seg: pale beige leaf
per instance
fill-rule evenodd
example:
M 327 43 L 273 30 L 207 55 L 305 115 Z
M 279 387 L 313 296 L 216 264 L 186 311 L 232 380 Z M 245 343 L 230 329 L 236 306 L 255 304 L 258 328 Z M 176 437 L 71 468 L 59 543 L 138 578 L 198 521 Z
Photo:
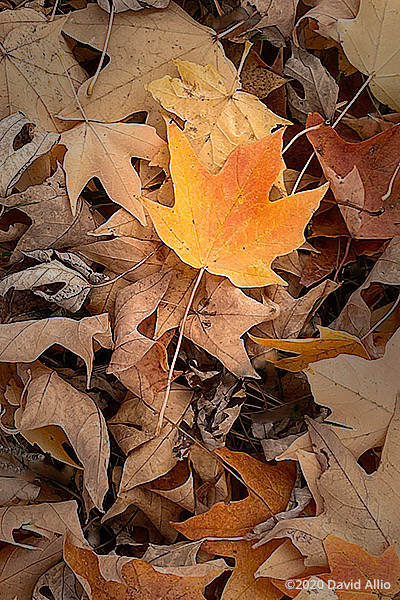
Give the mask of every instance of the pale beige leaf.
M 229 154 L 239 145 L 249 144 L 267 135 L 278 125 L 290 124 L 287 120 L 273 113 L 255 96 L 239 90 L 233 91 L 230 83 L 226 83 L 223 77 L 212 64 L 205 66 L 177 59 L 173 61 L 179 72 L 180 78 L 165 77 L 149 84 L 147 88 L 163 107 L 176 114 L 186 121 L 185 131 L 192 146 L 199 158 L 211 173 L 216 173 L 222 167 Z
M 21 290 L 29 290 L 48 301 L 55 303 L 69 311 L 76 312 L 81 308 L 91 288 L 89 282 L 77 272 L 56 260 L 52 260 L 6 276 L 0 282 L 0 296 L 4 296 L 10 289 Z M 54 293 L 48 293 L 39 288 L 43 286 L 50 286 L 55 284 L 62 284 L 61 288 Z
M 43 22 L 42 14 L 29 11 L 35 16 L 28 19 L 24 9 L 15 11 L 11 20 L 8 15 L 9 11 L 4 11 L 0 17 L 0 30 L 4 24 L 9 32 L 3 43 L 3 58 L 0 68 L 0 98 L 0 116 L 4 117 L 16 111 L 22 111 L 28 119 L 47 131 L 61 131 L 70 125 L 58 120 L 55 116 L 68 105 L 74 97 L 71 81 L 76 90 L 86 78 L 86 74 L 75 59 L 65 40 L 60 33 L 68 18 L 64 16 L 51 22 Z
M 68 148 L 64 161 L 64 169 L 66 173 L 67 188 L 73 214 L 75 215 L 78 197 L 89 180 L 96 177 L 100 180 L 109 197 L 139 219 L 144 225 L 146 221 L 144 208 L 139 198 L 141 191 L 140 178 L 131 163 L 131 158 L 136 157 L 151 160 L 165 143 L 157 134 L 154 128 L 147 125 L 128 123 L 107 123 L 85 122 L 64 133 L 61 138 L 61 143 Z
M 0 489 L 0 505 L 5 506 L 17 504 L 26 504 L 35 500 L 40 492 L 40 487 L 27 481 L 22 477 L 15 474 L 13 477 L 11 472 L 7 475 L 1 467 L 1 462 L 0 464 Z
M 25 321 L 0 325 L 0 362 L 21 362 L 29 363 L 35 361 L 43 352 L 54 344 L 59 344 L 82 358 L 86 365 L 89 378 L 91 374 L 94 356 L 93 345 L 93 340 L 100 337 L 111 339 L 111 335 L 108 314 L 102 314 L 77 320 L 61 317 L 55 317 L 46 319 Z
M 152 8 L 162 9 L 168 7 L 169 0 L 113 0 L 113 5 L 115 8 L 115 12 L 118 13 L 130 10 L 136 11 L 146 9 L 151 7 Z M 105 11 L 110 12 L 110 3 L 106 0 L 97 0 L 98 5 Z
M 12 191 L 13 187 L 19 179 L 23 173 L 35 159 L 50 151 L 52 147 L 56 144 L 59 138 L 57 134 L 38 129 L 27 119 L 22 112 L 17 112 L 7 117 L 3 118 L 0 125 L 0 196 L 6 196 Z M 30 141 L 15 149 L 15 140 L 23 128 L 30 123 L 30 128 L 31 132 Z
M 17 426 L 21 431 L 32 430 L 50 425 L 57 425 L 63 429 L 84 468 L 84 485 L 95 505 L 101 510 L 104 497 L 108 490 L 108 478 L 107 473 L 110 451 L 110 446 L 106 423 L 102 414 L 90 396 L 77 390 L 64 380 L 60 378 L 56 372 L 37 362 L 32 365 L 21 365 L 18 370 L 20 376 L 26 387 L 26 393 L 24 405 L 18 412 Z
M 29 217 L 32 223 L 19 239 L 11 257 L 11 263 L 22 259 L 22 252 L 51 248 L 58 249 L 84 243 L 90 241 L 86 234 L 97 225 L 96 219 L 90 210 L 88 204 L 81 198 L 77 205 L 77 213 L 75 217 L 72 215 L 66 190 L 64 173 L 60 165 L 54 174 L 42 184 L 29 187 L 26 191 L 11 195 L 7 198 L 1 199 L 1 204 L 11 209 L 15 206 Z
M 62 548 L 63 546 L 62 537 L 50 534 L 47 538 L 37 539 L 30 537 L 28 541 L 33 545 L 29 549 L 9 544 L 0 550 L 0 595 L 3 600 L 33 600 L 42 600 L 43 596 L 32 596 L 34 589 L 39 577 L 46 571 L 58 562 L 62 557 Z
M 297 23 L 296 28 L 307 18 L 314 19 L 318 24 L 317 33 L 325 37 L 331 37 L 332 31 L 338 19 L 352 19 L 356 17 L 359 8 L 360 0 L 318 0 L 312 3 L 313 7 L 302 16 Z
M 292 542 L 288 539 L 274 551 L 258 569 L 255 573 L 255 577 L 267 577 L 285 580 L 301 575 L 304 571 L 304 559 L 298 549 L 294 546 Z
M 193 565 L 197 564 L 197 555 L 204 540 L 199 541 L 187 541 L 179 542 L 167 546 L 150 544 L 142 558 L 144 560 L 153 566 L 160 567 L 180 566 Z
M 351 64 L 364 74 L 372 77 L 370 84 L 371 90 L 379 101 L 390 106 L 394 110 L 400 111 L 400 45 L 392 43 L 397 39 L 400 22 L 400 12 L 397 0 L 361 0 L 359 12 L 354 20 L 340 19 L 333 28 L 344 51 Z
M 153 125 L 160 121 L 159 107 L 144 86 L 154 80 L 168 74 L 175 74 L 172 59 L 190 60 L 201 64 L 210 63 L 216 67 L 227 81 L 228 86 L 232 85 L 235 75 L 235 70 L 231 62 L 225 57 L 221 44 L 215 40 L 215 32 L 193 20 L 189 15 L 174 2 L 170 2 L 169 7 L 162 11 L 147 11 L 123 13 L 115 16 L 110 40 L 107 51 L 110 57 L 110 63 L 101 71 L 91 96 L 86 95 L 90 80 L 81 86 L 78 93 L 79 98 L 88 119 L 106 122 L 118 121 L 134 112 L 147 111 L 149 115 L 148 122 Z M 108 22 L 108 15 L 93 3 L 84 10 L 72 12 L 64 28 L 66 34 L 101 51 L 104 45 Z M 62 116 L 68 118 L 82 119 L 81 113 L 75 102 L 62 112 Z

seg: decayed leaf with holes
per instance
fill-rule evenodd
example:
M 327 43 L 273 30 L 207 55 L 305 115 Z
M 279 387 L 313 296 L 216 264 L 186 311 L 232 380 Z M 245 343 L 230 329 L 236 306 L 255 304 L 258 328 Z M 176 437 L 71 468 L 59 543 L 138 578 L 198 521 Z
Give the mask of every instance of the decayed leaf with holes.
M 276 318 L 279 313 L 279 305 L 269 300 L 264 303 L 260 303 L 246 295 L 227 280 L 208 275 L 205 284 L 205 288 L 202 295 L 195 300 L 192 313 L 188 317 L 185 327 L 184 335 L 220 360 L 228 370 L 238 377 L 258 377 L 249 360 L 241 336 L 249 329 L 256 324 Z
M 87 582 L 94 600 L 120 600 L 124 598 L 135 598 L 135 600 L 157 600 L 161 598 L 168 600 L 175 600 L 179 598 L 186 600 L 203 600 L 204 596 L 202 592 L 206 586 L 223 572 L 224 568 L 218 563 L 209 569 L 204 569 L 204 565 L 197 565 L 197 576 L 195 567 L 186 567 L 192 570 L 185 576 L 185 567 L 181 568 L 182 575 L 173 574 L 166 569 L 159 567 L 154 567 L 142 560 L 123 557 L 114 556 L 109 568 L 118 574 L 118 582 L 110 574 L 106 579 L 103 575 L 104 567 L 100 570 L 98 556 L 91 550 L 79 548 L 67 539 L 64 545 L 64 559 L 77 576 Z
M 94 339 L 100 342 L 106 347 L 111 347 L 111 333 L 108 314 L 104 314 L 83 318 L 78 321 L 70 318 L 56 317 L 45 319 L 24 321 L 0 325 L 0 362 L 33 362 L 46 350 L 54 344 L 60 345 L 81 357 L 86 366 L 89 378 L 92 370 L 94 356 L 93 345 Z
M 235 73 L 234 65 L 225 57 L 221 44 L 215 41 L 215 33 L 210 29 L 201 25 L 194 20 L 174 2 L 170 2 L 169 7 L 162 11 L 149 11 L 124 13 L 115 16 L 111 37 L 106 51 L 110 57 L 110 63 L 102 70 L 94 87 L 92 95 L 88 95 L 87 91 L 90 80 L 81 86 L 78 93 L 79 98 L 88 119 L 106 122 L 111 122 L 121 120 L 134 112 L 147 111 L 149 115 L 148 123 L 153 124 L 159 122 L 159 107 L 144 86 L 154 80 L 168 74 L 174 74 L 174 68 L 171 60 L 175 58 L 213 64 L 226 79 L 228 86 L 233 84 Z M 72 12 L 64 28 L 64 32 L 71 37 L 102 51 L 104 44 L 109 16 L 93 3 L 83 10 Z M 81 112 L 74 101 L 67 109 L 62 112 L 63 117 L 82 120 Z
M 314 131 L 310 131 L 307 136 L 312 144 L 337 201 L 340 202 L 339 207 L 352 237 L 358 239 L 386 239 L 400 234 L 400 205 L 396 200 L 400 192 L 400 175 L 398 171 L 400 148 L 400 125 L 396 125 L 373 137 L 358 143 L 345 142 L 331 127 L 326 126 Z M 307 119 L 307 127 L 322 123 L 323 119 L 320 115 L 314 114 Z M 352 203 L 352 207 L 342 206 L 347 202 Z
M 56 172 L 42 184 L 31 186 L 24 192 L 11 195 L 7 198 L 1 198 L 0 203 L 11 210 L 14 207 L 23 212 L 31 220 L 31 224 L 20 238 L 12 254 L 11 263 L 22 258 L 22 252 L 49 248 L 58 249 L 91 241 L 87 233 L 97 226 L 96 218 L 89 209 L 88 205 L 81 197 L 77 203 L 76 217 L 72 216 L 65 184 L 65 174 L 59 165 Z
M 22 112 L 17 112 L 5 118 L 0 122 L 0 154 L 1 158 L 0 171 L 0 196 L 6 196 L 10 194 L 15 184 L 32 162 L 42 155 L 50 151 L 52 147 L 56 144 L 59 138 L 58 134 L 36 129 L 35 125 L 26 118 Z M 26 135 L 26 143 L 22 138 L 20 146 L 15 149 L 15 142 L 18 137 L 27 126 L 30 131 Z
M 393 543 L 399 550 L 400 524 L 397 508 L 399 502 L 400 476 L 398 447 L 400 436 L 400 402 L 397 402 L 395 411 L 389 425 L 380 465 L 376 472 L 370 475 L 365 472 L 349 449 L 345 447 L 333 430 L 325 425 L 309 420 L 309 432 L 315 452 L 322 467 L 322 473 L 317 481 L 319 491 L 324 499 L 324 510 L 319 516 L 298 518 L 279 522 L 264 539 L 265 542 L 278 538 L 289 537 L 305 558 L 305 566 L 325 567 L 328 563 L 323 543 L 329 534 L 333 531 L 344 540 L 351 543 L 359 543 L 368 553 L 379 555 Z M 377 391 L 375 398 L 380 397 Z
M 84 485 L 95 506 L 101 510 L 103 499 L 108 490 L 108 481 L 107 470 L 110 452 L 109 438 L 104 417 L 90 396 L 79 391 L 58 376 L 56 372 L 39 363 L 35 363 L 31 365 L 20 365 L 19 374 L 26 387 L 25 404 L 17 411 L 16 423 L 19 430 L 24 431 L 33 430 L 51 425 L 56 425 L 62 428 L 66 434 L 84 468 Z
M 186 121 L 185 132 L 198 157 L 211 173 L 217 173 L 230 153 L 239 145 L 246 145 L 268 135 L 275 126 L 290 124 L 287 120 L 273 113 L 255 96 L 237 89 L 231 89 L 231 85 L 227 85 L 223 77 L 212 64 L 205 66 L 182 60 L 173 61 L 179 72 L 180 78 L 173 78 L 168 75 L 149 84 L 147 88 L 163 107 L 176 114 Z
M 355 355 L 369 360 L 368 353 L 360 340 L 354 336 L 343 331 L 336 331 L 325 327 L 317 326 L 321 337 L 317 339 L 275 339 L 261 338 L 250 335 L 250 338 L 256 343 L 268 348 L 273 348 L 287 352 L 294 353 L 299 356 L 279 359 L 266 356 L 267 360 L 274 363 L 276 367 L 290 371 L 297 372 L 303 370 L 311 363 L 335 357 L 342 354 Z
M 259 566 L 264 562 L 277 547 L 278 542 L 271 542 L 259 548 L 253 548 L 254 542 L 245 540 L 237 541 L 222 541 L 207 541 L 203 544 L 202 549 L 210 553 L 230 557 L 235 559 L 235 568 L 224 589 L 220 600 L 240 600 L 245 597 L 254 600 L 279 600 L 282 596 L 281 592 L 274 586 L 270 579 L 265 578 L 261 579 L 256 579 L 254 575 Z
M 248 495 L 245 499 L 228 503 L 222 502 L 216 504 L 207 512 L 174 525 L 178 531 L 190 539 L 198 539 L 206 537 L 213 537 L 222 538 L 243 536 L 250 532 L 254 526 L 264 521 L 276 513 L 286 508 L 294 481 L 294 465 L 289 462 L 273 466 L 259 461 L 244 453 L 231 451 L 226 448 L 221 448 L 213 451 L 219 456 L 231 467 L 238 471 L 245 485 L 249 486 Z
M 144 225 L 146 221 L 143 206 L 138 198 L 141 192 L 140 178 L 131 163 L 131 158 L 136 157 L 151 160 L 164 144 L 163 140 L 158 136 L 154 128 L 147 125 L 131 123 L 105 123 L 85 122 L 64 133 L 61 138 L 61 143 L 68 148 L 63 164 L 66 174 L 67 188 L 73 214 L 75 215 L 78 197 L 89 180 L 96 177 L 100 180 L 110 198 L 138 218 Z
M 338 98 L 339 88 L 334 79 L 318 58 L 292 43 L 292 55 L 285 64 L 284 75 L 300 82 L 304 90 L 304 97 L 301 97 L 290 83 L 288 85 L 288 97 L 290 109 L 293 116 L 301 122 L 305 123 L 307 119 L 307 115 L 312 112 L 318 112 L 324 115 L 326 119 L 330 120 L 335 114 L 337 98 Z
M 248 146 L 236 148 L 217 175 L 210 174 L 196 156 L 185 135 L 175 124 L 169 124 L 170 167 L 175 191 L 175 206 L 171 208 L 143 199 L 159 235 L 166 244 L 173 248 L 183 261 L 196 268 L 204 268 L 211 273 L 229 277 L 233 284 L 239 287 L 251 287 L 262 286 L 272 283 L 285 283 L 271 268 L 272 261 L 277 255 L 285 254 L 302 245 L 304 241 L 303 230 L 327 190 L 326 185 L 311 191 L 301 192 L 274 202 L 269 201 L 268 194 L 274 182 L 283 169 L 284 163 L 281 155 L 282 131 L 278 131 Z
M 350 63 L 363 73 L 372 77 L 370 85 L 371 90 L 378 100 L 396 110 L 400 110 L 400 95 L 399 91 L 400 77 L 400 48 L 393 46 L 393 42 L 396 38 L 398 29 L 400 25 L 400 14 L 397 0 L 361 0 L 359 12 L 354 20 L 339 19 L 333 29 L 337 36 Z M 365 35 L 366 31 L 371 32 L 371 35 Z
M 3 38 L 3 58 L 0 68 L 1 93 L 0 116 L 4 117 L 19 110 L 30 120 L 46 131 L 61 131 L 70 126 L 55 116 L 66 107 L 74 97 L 74 92 L 86 78 L 86 74 L 75 59 L 61 33 L 62 28 L 66 23 L 68 17 L 62 17 L 48 23 L 42 14 L 31 10 L 14 10 L 12 15 L 7 11 L 2 12 L 0 19 L 0 34 Z
M 81 308 L 91 288 L 89 282 L 79 273 L 56 260 L 52 260 L 6 276 L 0 282 L 0 295 L 3 296 L 11 289 L 20 290 L 30 290 L 34 293 L 42 297 L 49 302 L 55 303 L 69 311 L 76 312 Z M 49 293 L 39 288 L 62 283 L 62 287 L 54 293 Z
M 153 347 L 156 342 L 138 331 L 139 325 L 154 312 L 167 290 L 170 278 L 169 272 L 160 271 L 119 291 L 116 298 L 115 311 L 115 334 L 116 340 L 113 354 L 108 368 L 108 372 L 118 376 L 139 362 L 149 350 Z

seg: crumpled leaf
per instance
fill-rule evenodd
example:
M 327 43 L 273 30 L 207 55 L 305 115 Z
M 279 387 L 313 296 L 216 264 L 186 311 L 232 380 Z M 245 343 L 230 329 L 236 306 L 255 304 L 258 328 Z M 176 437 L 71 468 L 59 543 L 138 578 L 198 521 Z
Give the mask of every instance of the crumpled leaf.
M 33 362 L 48 348 L 54 344 L 59 344 L 82 358 L 86 364 L 88 379 L 92 371 L 94 354 L 93 349 L 93 340 L 99 340 L 103 345 L 111 346 L 111 334 L 108 313 L 87 317 L 77 320 L 61 317 L 54 317 L 46 319 L 25 321 L 0 325 L 0 362 Z
M 0 281 L 0 295 L 3 296 L 11 289 L 20 290 L 30 290 L 37 295 L 42 297 L 49 302 L 53 302 L 66 309 L 72 312 L 77 312 L 82 306 L 91 288 L 89 282 L 78 272 L 68 267 L 58 260 L 52 260 L 52 261 L 39 264 L 18 272 L 9 274 Z M 44 291 L 39 288 L 63 283 L 61 288 L 54 293 Z
M 339 19 L 333 28 L 350 63 L 363 73 L 372 77 L 369 87 L 379 101 L 398 111 L 400 110 L 400 95 L 399 91 L 400 75 L 400 48 L 393 46 L 393 41 L 396 37 L 400 22 L 400 14 L 396 0 L 361 0 L 359 11 L 354 19 Z M 366 31 L 375 32 L 376 35 L 365 35 Z
M 246 145 L 268 135 L 276 125 L 287 125 L 291 123 L 269 110 L 257 97 L 240 90 L 232 91 L 231 86 L 226 84 L 223 77 L 212 64 L 204 66 L 187 61 L 177 59 L 173 61 L 179 72 L 180 78 L 173 78 L 168 75 L 161 79 L 153 81 L 146 87 L 163 107 L 176 114 L 186 122 L 184 131 L 187 135 L 192 147 L 200 160 L 211 173 L 217 173 L 225 162 L 229 154 L 238 146 Z
M 48 600 L 48 589 L 54 600 L 80 600 L 82 597 L 82 587 L 78 582 L 71 569 L 62 561 L 53 566 L 40 576 L 35 586 L 32 596 L 29 600 Z M 47 596 L 43 595 L 44 592 Z
M 266 27 L 271 30 L 277 29 L 283 38 L 291 35 L 295 21 L 298 0 L 242 0 L 241 5 L 245 8 L 246 12 L 253 12 L 255 7 L 262 18 L 256 23 L 254 29 L 258 30 L 263 29 L 265 34 Z M 274 43 L 274 38 L 272 38 L 271 43 Z
M 101 510 L 104 497 L 108 490 L 108 478 L 107 473 L 110 451 L 110 447 L 107 429 L 103 415 L 90 396 L 79 391 L 58 376 L 56 372 L 39 363 L 35 363 L 31 365 L 21 365 L 18 370 L 20 376 L 26 387 L 25 403 L 16 414 L 16 424 L 19 430 L 24 431 L 33 430 L 50 425 L 56 425 L 62 428 L 66 434 L 84 468 L 84 485 L 94 504 Z
M 301 97 L 289 83 L 288 86 L 288 98 L 291 112 L 296 119 L 303 123 L 306 122 L 308 114 L 313 112 L 317 112 L 323 115 L 329 120 L 334 117 L 339 90 L 338 86 L 333 78 L 318 58 L 292 43 L 292 55 L 287 61 L 283 72 L 286 77 L 294 78 L 302 84 L 304 91 L 304 97 Z
M 157 307 L 168 287 L 170 276 L 168 272 L 161 271 L 141 280 L 120 291 L 117 295 L 115 309 L 115 342 L 114 351 L 108 368 L 108 372 L 118 376 L 139 362 L 149 350 L 153 347 L 156 342 L 138 331 L 139 324 L 152 314 Z
M 144 86 L 155 79 L 175 72 L 171 60 L 179 56 L 181 60 L 189 60 L 200 63 L 206 62 L 215 65 L 227 81 L 227 85 L 232 85 L 235 75 L 235 70 L 231 62 L 226 59 L 220 43 L 215 41 L 215 33 L 210 29 L 199 24 L 174 2 L 170 2 L 169 7 L 162 11 L 153 11 L 133 12 L 115 16 L 110 40 L 107 50 L 111 60 L 109 64 L 101 71 L 94 87 L 92 96 L 86 95 L 90 80 L 80 87 L 78 94 L 79 99 L 87 118 L 94 121 L 112 122 L 120 120 L 135 112 L 148 111 L 148 122 L 152 125 L 159 121 L 158 106 Z M 66 34 L 101 51 L 104 45 L 108 22 L 108 15 L 93 3 L 85 9 L 72 12 L 63 28 Z M 82 120 L 82 114 L 74 101 L 62 114 L 63 117 Z M 148 55 L 151 47 L 151 61 Z
M 284 537 L 289 537 L 305 558 L 305 566 L 326 567 L 328 560 L 322 543 L 332 531 L 349 543 L 359 543 L 368 552 L 374 555 L 379 555 L 393 543 L 397 548 L 399 543 L 400 524 L 396 507 L 399 501 L 399 459 L 398 448 L 400 432 L 400 403 L 397 401 L 395 411 L 390 423 L 382 455 L 380 466 L 374 474 L 370 475 L 365 472 L 349 449 L 345 447 L 336 434 L 327 426 L 309 420 L 309 431 L 313 446 L 322 467 L 322 473 L 317 482 L 318 488 L 324 499 L 324 509 L 321 515 L 287 520 L 279 522 L 263 541 Z
M 249 494 L 245 499 L 229 503 L 221 502 L 215 505 L 205 513 L 188 519 L 182 523 L 174 523 L 175 528 L 181 533 L 190 539 L 198 539 L 206 537 L 221 538 L 242 536 L 250 532 L 255 525 L 265 520 L 286 507 L 294 480 L 294 471 L 293 466 L 290 462 L 273 466 L 259 461 L 244 453 L 231 451 L 226 448 L 220 448 L 214 451 L 220 457 L 231 467 L 239 472 L 244 483 L 249 485 Z
M 266 360 L 274 363 L 276 367 L 294 372 L 303 370 L 311 363 L 335 357 L 342 354 L 361 356 L 362 358 L 369 359 L 369 355 L 360 340 L 354 336 L 342 331 L 336 331 L 325 327 L 317 326 L 320 336 L 318 339 L 282 339 L 278 340 L 249 336 L 253 341 L 263 346 L 298 354 L 296 357 L 278 359 L 273 357 L 266 356 Z
M 398 197 L 400 186 L 400 177 L 396 176 L 400 150 L 400 124 L 395 126 L 367 140 L 356 143 L 345 142 L 331 127 L 326 126 L 308 133 L 307 136 L 314 147 L 318 159 L 331 186 L 341 212 L 352 237 L 358 239 L 387 239 L 399 234 L 400 211 L 399 204 L 393 200 Z M 322 123 L 322 116 L 314 114 L 307 119 L 307 127 Z M 344 206 L 349 200 L 353 207 Z M 359 208 L 354 208 L 354 204 Z
M 38 578 L 48 569 L 57 563 L 62 557 L 62 547 L 63 549 L 62 537 L 50 534 L 45 538 L 38 539 L 32 537 L 27 540 L 31 546 L 30 548 L 23 548 L 10 544 L 4 546 L 0 551 L 0 592 L 2 600 L 33 600 L 42 600 L 44 597 L 36 597 L 32 596 Z
M 74 97 L 73 87 L 76 91 L 86 78 L 85 71 L 80 67 L 66 41 L 61 35 L 61 31 L 68 17 L 63 16 L 49 23 L 41 13 L 23 8 L 12 11 L 3 11 L 0 18 L 0 34 L 3 38 L 3 58 L 0 69 L 1 93 L 0 114 L 2 118 L 16 111 L 22 111 L 28 119 L 46 131 L 61 131 L 69 127 L 55 116 L 66 107 Z
M 89 180 L 96 177 L 100 180 L 110 198 L 138 218 L 144 225 L 146 221 L 143 206 L 138 198 L 141 192 L 140 178 L 131 163 L 131 157 L 139 157 L 150 161 L 164 144 L 163 140 L 158 136 L 154 128 L 147 125 L 131 123 L 107 123 L 85 122 L 62 134 L 61 143 L 68 149 L 64 159 L 64 169 L 66 173 L 67 188 L 73 214 L 75 215 L 78 197 Z
M 223 572 L 223 567 L 215 565 L 204 574 L 195 575 L 194 567 L 187 567 L 192 570 L 191 575 L 177 575 L 162 571 L 160 567 L 154 568 L 143 560 L 135 559 L 125 560 L 117 556 L 112 557 L 114 565 L 118 561 L 123 561 L 120 570 L 119 581 L 104 577 L 99 568 L 99 559 L 93 551 L 76 547 L 67 539 L 64 548 L 64 556 L 67 563 L 78 576 L 86 580 L 89 584 L 93 599 L 98 600 L 119 600 L 130 597 L 139 600 L 158 600 L 162 598 L 166 600 L 175 600 L 180 597 L 189 600 L 204 600 L 202 589 Z M 198 566 L 201 570 L 203 565 Z
M 13 187 L 19 179 L 24 171 L 40 156 L 50 151 L 52 147 L 56 144 L 59 138 L 57 134 L 41 130 L 36 130 L 35 124 L 30 122 L 22 112 L 17 112 L 7 117 L 3 118 L 0 124 L 0 154 L 1 158 L 0 173 L 0 196 L 8 196 L 12 191 Z M 30 132 L 26 134 L 28 140 L 15 150 L 14 144 L 17 137 L 27 126 Z
M 200 162 L 185 136 L 175 124 L 169 124 L 170 167 L 175 191 L 175 206 L 171 208 L 143 199 L 159 235 L 166 244 L 173 248 L 183 261 L 196 268 L 204 268 L 211 273 L 229 277 L 233 284 L 239 287 L 253 287 L 285 282 L 270 269 L 272 261 L 277 255 L 286 254 L 304 243 L 303 230 L 327 190 L 326 186 L 289 196 L 275 202 L 269 202 L 268 193 L 284 166 L 281 154 L 282 130 L 244 147 L 238 147 L 229 157 L 222 170 L 216 175 L 210 174 Z
M 338 37 L 334 35 L 334 27 L 338 19 L 354 19 L 356 16 L 359 8 L 360 0 L 317 0 L 317 2 L 308 3 L 313 6 L 313 7 L 304 14 L 299 20 L 295 27 L 299 27 L 303 20 L 308 18 L 315 20 L 318 24 L 317 33 L 325 37 Z
M 39 185 L 31 186 L 24 192 L 13 194 L 6 198 L 1 198 L 0 203 L 10 209 L 16 207 L 28 216 L 32 223 L 19 239 L 11 257 L 11 263 L 22 258 L 22 252 L 51 248 L 58 249 L 83 243 L 89 241 L 87 233 L 97 225 L 96 219 L 90 210 L 88 205 L 81 197 L 77 203 L 77 213 L 75 217 L 72 215 L 65 185 L 65 174 L 59 165 L 56 172 L 43 183 Z

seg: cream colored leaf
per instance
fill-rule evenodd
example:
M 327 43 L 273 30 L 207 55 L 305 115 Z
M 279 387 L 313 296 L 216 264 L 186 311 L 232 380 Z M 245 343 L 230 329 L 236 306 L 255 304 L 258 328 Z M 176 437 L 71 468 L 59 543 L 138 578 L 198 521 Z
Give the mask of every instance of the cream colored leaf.
M 30 290 L 34 293 L 42 297 L 49 302 L 53 302 L 66 309 L 72 312 L 77 312 L 82 306 L 89 292 L 91 287 L 88 281 L 79 273 L 56 260 L 36 265 L 25 270 L 8 275 L 0 281 L 0 296 L 4 296 L 10 289 L 21 290 Z M 48 293 L 39 288 L 43 286 L 50 286 L 55 284 L 63 284 L 61 288 L 54 293 Z
M 73 214 L 75 214 L 78 197 L 81 192 L 90 179 L 97 177 L 101 182 L 110 198 L 138 218 L 144 225 L 146 222 L 144 208 L 139 199 L 141 188 L 140 178 L 131 163 L 131 158 L 136 157 L 151 160 L 165 143 L 157 134 L 154 128 L 147 125 L 128 123 L 105 123 L 85 122 L 64 133 L 61 138 L 61 143 L 68 148 L 64 161 L 64 169 L 66 173 L 67 188 Z
M 28 19 L 25 9 L 13 11 L 13 16 L 9 17 L 9 11 L 2 12 L 0 18 L 0 31 L 5 28 L 9 32 L 3 43 L 2 58 L 0 65 L 0 116 L 4 117 L 16 111 L 22 111 L 28 119 L 47 131 L 61 131 L 70 126 L 55 117 L 74 97 L 71 81 L 76 90 L 86 78 L 85 72 L 79 65 L 62 36 L 61 31 L 68 17 L 62 17 L 50 22 L 43 22 L 43 15 L 30 10 Z
M 0 123 L 0 196 L 6 196 L 11 192 L 13 187 L 32 162 L 42 155 L 50 151 L 52 147 L 56 144 L 59 138 L 57 134 L 41 130 L 36 130 L 35 126 L 26 118 L 22 112 L 17 112 L 4 118 Z M 24 144 L 16 150 L 14 146 L 16 139 L 26 125 L 29 125 L 32 133 L 29 142 Z
M 343 19 L 338 20 L 336 25 L 333 29 L 337 34 L 344 51 L 351 64 L 363 73 L 372 77 L 370 84 L 371 90 L 378 100 L 396 110 L 400 111 L 400 46 L 393 41 L 397 39 L 400 24 L 400 11 L 398 0 L 361 0 L 359 11 L 356 18 L 351 20 Z
M 134 112 L 147 111 L 149 115 L 148 122 L 153 125 L 160 121 L 159 107 L 144 86 L 156 79 L 175 72 L 171 60 L 177 58 L 203 63 L 212 63 L 227 80 L 227 86 L 232 85 L 235 75 L 235 70 L 231 62 L 225 57 L 221 44 L 215 40 L 215 32 L 193 20 L 189 15 L 174 2 L 170 2 L 169 7 L 162 11 L 129 12 L 115 16 L 107 52 L 110 57 L 110 63 L 101 71 L 94 87 L 92 95 L 86 95 L 90 80 L 79 88 L 78 96 L 88 119 L 106 122 L 118 121 Z M 108 15 L 93 3 L 84 10 L 72 12 L 63 30 L 66 34 L 101 51 L 104 45 L 108 22 Z M 63 118 L 82 119 L 82 114 L 74 101 L 62 114 Z
M 54 344 L 60 345 L 81 357 L 86 365 L 89 378 L 91 374 L 94 356 L 93 347 L 93 340 L 101 337 L 102 341 L 106 336 L 111 341 L 111 335 L 108 314 L 103 314 L 90 317 L 85 317 L 78 321 L 70 318 L 56 317 L 40 320 L 24 321 L 0 325 L 0 362 L 33 362 L 47 349 Z
M 109 438 L 104 417 L 90 396 L 79 391 L 58 376 L 56 372 L 38 363 L 31 365 L 21 365 L 18 370 L 20 376 L 27 387 L 24 405 L 19 409 L 17 423 L 19 430 L 26 431 L 51 425 L 56 425 L 62 428 L 66 434 L 84 468 L 84 485 L 95 505 L 101 510 L 104 497 L 108 490 L 108 481 L 107 470 L 110 452 Z
M 149 84 L 147 88 L 163 107 L 176 114 L 186 121 L 185 131 L 192 146 L 199 158 L 211 173 L 216 173 L 223 165 L 227 157 L 237 146 L 249 144 L 267 135 L 278 125 L 286 125 L 291 123 L 272 112 L 255 96 L 231 87 L 213 65 L 204 66 L 187 61 L 173 60 L 179 72 L 180 78 L 173 78 L 168 75 Z

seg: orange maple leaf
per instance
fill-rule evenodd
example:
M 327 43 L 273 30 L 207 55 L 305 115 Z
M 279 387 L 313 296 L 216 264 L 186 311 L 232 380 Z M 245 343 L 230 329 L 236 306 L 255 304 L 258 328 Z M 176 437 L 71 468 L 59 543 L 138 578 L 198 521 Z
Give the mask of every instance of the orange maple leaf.
M 162 240 L 175 251 L 184 262 L 196 268 L 204 269 L 213 274 L 227 276 L 237 287 L 258 287 L 276 283 L 287 285 L 271 268 L 271 263 L 276 257 L 288 253 L 301 246 L 305 240 L 303 231 L 327 190 L 327 185 L 308 191 L 297 193 L 273 202 L 269 201 L 269 193 L 274 183 L 285 167 L 282 157 L 282 142 L 283 128 L 247 146 L 236 148 L 230 155 L 221 171 L 215 175 L 209 173 L 196 156 L 184 134 L 175 124 L 168 124 L 169 147 L 171 156 L 170 168 L 175 192 L 175 204 L 172 209 L 144 198 L 145 205 Z

